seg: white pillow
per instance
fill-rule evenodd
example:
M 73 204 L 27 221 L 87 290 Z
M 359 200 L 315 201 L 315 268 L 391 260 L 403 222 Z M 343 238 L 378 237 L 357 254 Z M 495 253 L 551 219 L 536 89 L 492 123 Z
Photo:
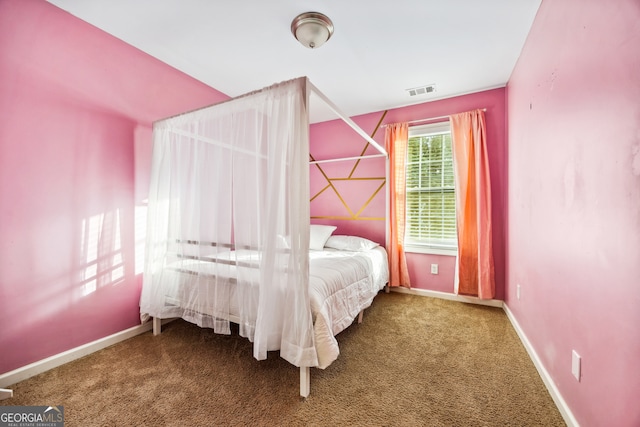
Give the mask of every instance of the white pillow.
M 326 242 L 337 227 L 335 226 L 321 225 L 311 224 L 310 227 L 310 237 L 309 248 L 313 250 L 323 250 Z
M 380 245 L 379 244 L 362 237 L 354 236 L 338 235 L 330 236 L 325 243 L 325 247 L 341 250 L 350 251 L 365 251 L 370 250 Z

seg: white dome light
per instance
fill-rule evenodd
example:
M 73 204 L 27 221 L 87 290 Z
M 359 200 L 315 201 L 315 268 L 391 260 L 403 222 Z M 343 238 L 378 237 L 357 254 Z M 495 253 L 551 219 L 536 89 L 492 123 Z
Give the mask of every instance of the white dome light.
M 323 14 L 316 12 L 306 12 L 299 15 L 292 21 L 291 28 L 292 33 L 301 44 L 308 48 L 314 49 L 319 47 L 325 43 L 332 36 L 334 28 L 331 20 Z

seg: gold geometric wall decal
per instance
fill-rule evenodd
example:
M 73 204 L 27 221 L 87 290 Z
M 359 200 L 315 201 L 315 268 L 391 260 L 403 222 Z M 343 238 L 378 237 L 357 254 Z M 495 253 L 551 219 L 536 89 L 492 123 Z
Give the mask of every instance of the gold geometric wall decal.
M 371 137 L 372 138 L 374 137 L 378 129 L 387 113 L 386 109 L 382 116 L 372 134 Z M 348 177 L 348 179 L 352 177 L 357 168 L 360 163 L 360 159 L 358 159 L 355 164 L 351 172 Z M 364 148 L 360 154 L 360 157 L 364 156 L 370 144 L 371 143 L 367 142 L 364 147 Z
M 312 201 L 322 194 L 324 191 L 331 187 L 330 183 L 329 185 L 328 183 L 326 186 L 312 197 L 311 197 L 310 201 Z
M 350 194 L 348 201 L 349 206 L 353 211 L 353 219 L 357 219 L 368 206 L 384 186 L 386 180 L 383 178 L 372 178 L 370 179 L 345 179 L 333 180 L 334 187 L 343 195 Z M 349 193 L 349 187 L 354 185 L 357 185 L 357 192 L 354 194 L 353 192 Z
M 323 200 L 339 200 L 339 208 L 333 207 L 334 212 L 322 212 L 322 215 L 310 216 L 314 219 L 371 220 L 384 220 L 384 217 L 370 217 L 362 216 L 362 214 L 384 187 L 386 182 L 386 177 L 362 177 L 354 175 L 360 164 L 361 159 L 357 159 L 347 176 L 329 177 L 327 173 L 319 163 L 314 164 L 326 184 L 310 198 L 310 202 L 314 201 L 318 203 Z M 355 200 L 350 200 L 348 204 L 343 195 L 348 187 L 353 185 L 358 185 L 358 194 Z M 383 120 L 387 113 L 385 110 L 371 135 L 372 139 L 380 127 Z M 371 143 L 367 142 L 361 151 L 360 156 L 364 156 Z M 330 203 L 322 203 L 321 206 L 328 206 L 333 205 Z M 315 162 L 315 158 L 310 154 L 310 160 Z
M 318 218 L 337 217 L 350 219 L 354 217 L 354 210 L 346 203 L 339 203 L 336 194 L 331 187 L 329 189 L 316 196 L 314 203 L 313 217 Z

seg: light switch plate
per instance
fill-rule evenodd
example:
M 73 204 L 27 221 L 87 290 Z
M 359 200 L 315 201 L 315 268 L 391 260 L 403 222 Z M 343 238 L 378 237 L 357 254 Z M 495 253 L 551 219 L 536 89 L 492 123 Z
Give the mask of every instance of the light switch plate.
M 579 381 L 580 381 L 581 373 L 581 358 L 579 354 L 574 350 L 572 350 L 572 373 L 575 378 Z

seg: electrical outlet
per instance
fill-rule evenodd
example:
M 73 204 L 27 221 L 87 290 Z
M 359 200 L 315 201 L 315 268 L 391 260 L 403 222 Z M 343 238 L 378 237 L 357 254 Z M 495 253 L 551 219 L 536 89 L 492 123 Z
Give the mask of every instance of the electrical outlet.
M 438 273 L 438 264 L 431 264 L 431 274 L 437 275 Z
M 518 300 L 520 300 L 521 291 L 520 284 L 517 284 L 516 291 L 516 295 Z
M 580 381 L 581 373 L 581 356 L 574 350 L 572 350 L 572 373 L 574 377 L 575 377 L 577 381 Z

